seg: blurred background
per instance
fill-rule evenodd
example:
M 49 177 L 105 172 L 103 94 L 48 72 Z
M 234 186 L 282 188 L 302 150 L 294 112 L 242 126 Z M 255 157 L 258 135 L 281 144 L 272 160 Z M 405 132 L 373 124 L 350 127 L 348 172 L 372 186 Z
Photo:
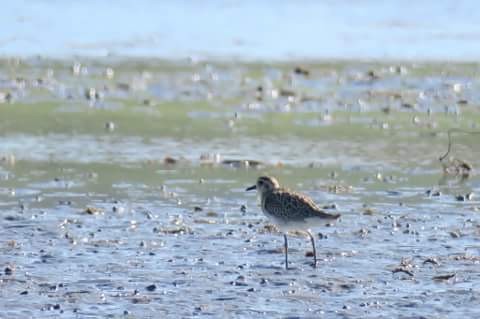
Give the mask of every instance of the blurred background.
M 154 1 L 150 0 L 130 1 L 88 1 L 24 0 L 4 2 L 0 15 L 3 27 L 0 31 L 0 54 L 28 56 L 40 54 L 52 57 L 70 56 L 75 54 L 92 56 L 119 55 L 151 56 L 176 59 L 185 57 L 259 59 L 275 60 L 300 58 L 321 59 L 430 59 L 477 60 L 480 53 L 480 15 L 477 2 L 473 0 L 452 1 L 448 0 L 435 1 L 431 0 L 420 1 L 412 5 L 400 0 L 383 1 L 373 0 L 349 1 L 251 1 Z

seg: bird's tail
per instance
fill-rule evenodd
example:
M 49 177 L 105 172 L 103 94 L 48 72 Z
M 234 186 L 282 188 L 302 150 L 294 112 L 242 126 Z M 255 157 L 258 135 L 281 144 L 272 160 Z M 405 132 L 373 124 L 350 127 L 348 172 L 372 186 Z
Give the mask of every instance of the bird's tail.
M 317 212 L 318 216 L 319 217 L 323 219 L 334 220 L 338 219 L 341 215 L 342 214 L 330 214 L 325 212 L 321 210 L 320 210 Z

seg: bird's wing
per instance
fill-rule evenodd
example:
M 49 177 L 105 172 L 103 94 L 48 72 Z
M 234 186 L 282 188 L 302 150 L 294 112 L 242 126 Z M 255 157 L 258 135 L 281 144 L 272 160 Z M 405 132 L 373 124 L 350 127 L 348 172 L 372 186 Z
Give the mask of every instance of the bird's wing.
M 336 215 L 331 215 L 324 212 L 316 205 L 312 199 L 307 196 L 286 190 L 279 189 L 266 194 L 264 201 L 264 207 L 268 212 L 270 214 L 277 218 L 292 220 L 303 220 L 307 218 L 315 217 L 327 219 L 335 219 L 339 217 Z

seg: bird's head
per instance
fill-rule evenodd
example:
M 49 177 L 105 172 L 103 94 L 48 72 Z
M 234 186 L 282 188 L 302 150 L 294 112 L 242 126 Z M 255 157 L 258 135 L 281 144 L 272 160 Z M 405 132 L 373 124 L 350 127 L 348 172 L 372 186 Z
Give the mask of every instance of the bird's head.
M 267 176 L 262 176 L 257 179 L 257 180 L 256 184 L 252 186 L 247 188 L 246 191 L 248 191 L 256 189 L 259 193 L 263 193 L 274 190 L 280 187 L 279 183 L 275 178 Z

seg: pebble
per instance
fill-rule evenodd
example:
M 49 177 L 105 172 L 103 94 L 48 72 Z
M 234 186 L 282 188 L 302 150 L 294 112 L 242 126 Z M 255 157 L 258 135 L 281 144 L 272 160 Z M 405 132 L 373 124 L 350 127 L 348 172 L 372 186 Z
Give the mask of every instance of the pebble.
M 199 305 L 201 306 L 196 306 L 195 309 L 195 311 L 200 312 L 204 311 L 206 310 L 208 306 L 206 305 Z
M 460 238 L 461 236 L 461 234 L 460 233 L 456 231 L 453 231 L 449 233 L 452 238 Z
M 155 291 L 157 287 L 155 286 L 157 285 L 153 284 L 146 287 L 147 292 L 148 291 Z
M 114 70 L 111 68 L 106 68 L 105 73 L 106 78 L 108 79 L 112 79 L 114 76 Z
M 96 89 L 94 88 L 88 88 L 86 89 L 85 90 L 85 98 L 88 100 L 92 101 L 96 99 L 97 93 Z
M 428 196 L 433 197 L 437 197 L 441 196 L 441 192 L 440 191 L 428 190 L 424 193 Z
M 105 123 L 105 128 L 106 130 L 111 132 L 115 130 L 115 123 L 110 121 Z
M 232 281 L 231 280 L 230 285 L 235 286 L 248 286 L 245 282 L 237 281 Z
M 163 163 L 169 165 L 173 165 L 177 163 L 178 161 L 178 160 L 172 157 L 168 156 L 166 156 L 163 161 Z
M 321 208 L 326 209 L 337 209 L 337 205 L 334 203 L 326 205 L 325 205 Z
M 308 69 L 298 66 L 294 68 L 294 73 L 298 75 L 308 76 L 310 75 L 310 71 Z
M 10 92 L 0 92 L 0 103 L 10 102 L 12 100 L 12 96 Z
M 12 275 L 14 270 L 12 267 L 8 266 L 6 267 L 5 267 L 4 271 L 5 275 Z
M 326 239 L 329 237 L 327 235 L 320 232 L 317 234 L 317 235 L 319 239 Z

